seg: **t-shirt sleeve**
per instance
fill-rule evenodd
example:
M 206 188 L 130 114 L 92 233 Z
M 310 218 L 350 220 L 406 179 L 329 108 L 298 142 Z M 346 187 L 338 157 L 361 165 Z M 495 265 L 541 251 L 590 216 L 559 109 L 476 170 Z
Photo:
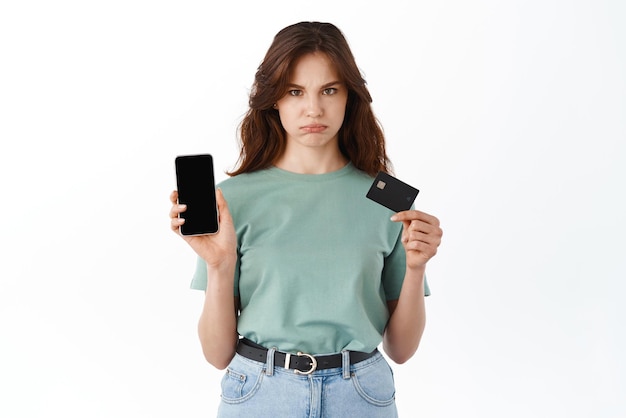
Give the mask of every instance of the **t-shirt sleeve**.
M 389 300 L 395 300 L 399 298 L 406 270 L 406 253 L 401 241 L 401 231 L 397 237 L 395 245 L 392 251 L 385 259 L 382 276 L 382 281 L 386 299 Z M 430 296 L 431 292 L 428 283 L 426 275 L 424 278 L 424 296 Z
M 202 258 L 198 256 L 197 258 L 195 271 L 192 277 L 190 288 L 198 290 L 206 290 L 207 284 L 207 271 L 206 262 Z M 234 296 L 239 297 L 238 287 L 239 280 L 240 262 L 238 256 L 235 270 L 234 285 Z
M 197 258 L 195 271 L 191 283 L 191 289 L 202 290 L 206 290 L 207 284 L 207 271 L 206 262 L 202 258 L 198 256 Z

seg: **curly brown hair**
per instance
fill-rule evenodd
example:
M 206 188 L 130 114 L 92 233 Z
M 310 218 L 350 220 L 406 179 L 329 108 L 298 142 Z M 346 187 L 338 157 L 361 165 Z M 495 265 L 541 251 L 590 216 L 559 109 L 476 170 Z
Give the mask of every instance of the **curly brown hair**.
M 379 171 L 392 172 L 392 166 L 385 149 L 385 139 L 382 127 L 372 110 L 372 99 L 346 39 L 341 31 L 332 23 L 312 22 L 301 22 L 286 27 L 277 33 L 261 64 L 257 70 L 249 98 L 249 109 L 239 126 L 240 152 L 237 169 L 226 173 L 231 176 L 263 169 L 272 166 L 283 153 L 286 146 L 286 133 L 280 121 L 278 111 L 272 107 L 286 93 L 292 69 L 299 58 L 309 53 L 320 52 L 325 53 L 334 64 L 342 82 L 347 86 L 348 94 L 345 117 L 338 134 L 340 151 L 357 168 L 373 176 Z

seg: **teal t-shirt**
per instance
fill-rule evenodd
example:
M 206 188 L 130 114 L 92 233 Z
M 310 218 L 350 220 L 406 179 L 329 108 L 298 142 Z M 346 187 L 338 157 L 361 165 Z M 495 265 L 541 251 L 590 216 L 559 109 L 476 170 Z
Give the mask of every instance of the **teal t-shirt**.
M 288 352 L 302 351 L 312 354 L 338 353 L 344 349 L 369 352 L 379 345 L 389 315 L 385 301 L 399 298 L 405 272 L 405 251 L 400 241 L 402 224 L 389 221 L 392 211 L 364 197 L 374 179 L 350 164 L 337 171 L 316 175 L 291 173 L 275 167 L 229 178 L 219 184 L 228 203 L 234 223 L 238 240 L 238 260 L 235 276 L 234 294 L 240 298 L 241 310 L 238 320 L 238 333 L 259 344 Z M 206 289 L 207 274 L 206 265 L 200 257 L 190 286 L 195 289 Z M 430 295 L 427 283 L 424 294 Z

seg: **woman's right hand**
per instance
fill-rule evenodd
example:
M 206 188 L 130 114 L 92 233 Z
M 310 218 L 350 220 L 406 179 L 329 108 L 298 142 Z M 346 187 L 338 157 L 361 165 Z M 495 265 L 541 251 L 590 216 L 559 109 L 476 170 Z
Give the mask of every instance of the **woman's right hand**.
M 218 233 L 212 235 L 190 236 L 181 235 L 179 227 L 184 223 L 184 212 L 187 206 L 178 203 L 178 191 L 173 191 L 170 195 L 170 199 L 172 206 L 170 211 L 171 225 L 171 229 L 185 240 L 200 257 L 204 259 L 208 267 L 219 269 L 225 267 L 234 267 L 237 255 L 236 253 L 237 243 L 236 235 L 231 215 L 229 211 L 227 203 L 222 193 L 221 189 L 216 189 L 216 199 L 218 207 L 219 219 L 219 229 Z M 179 219 L 179 214 L 183 214 L 180 218 Z

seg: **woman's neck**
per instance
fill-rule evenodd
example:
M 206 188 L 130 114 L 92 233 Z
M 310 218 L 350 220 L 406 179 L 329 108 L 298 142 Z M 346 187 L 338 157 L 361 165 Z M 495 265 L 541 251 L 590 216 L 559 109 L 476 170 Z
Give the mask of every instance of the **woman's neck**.
M 323 174 L 336 171 L 346 166 L 349 160 L 338 151 L 335 153 L 317 153 L 313 151 L 305 154 L 301 153 L 290 153 L 286 152 L 276 161 L 275 166 L 283 170 L 300 174 Z

